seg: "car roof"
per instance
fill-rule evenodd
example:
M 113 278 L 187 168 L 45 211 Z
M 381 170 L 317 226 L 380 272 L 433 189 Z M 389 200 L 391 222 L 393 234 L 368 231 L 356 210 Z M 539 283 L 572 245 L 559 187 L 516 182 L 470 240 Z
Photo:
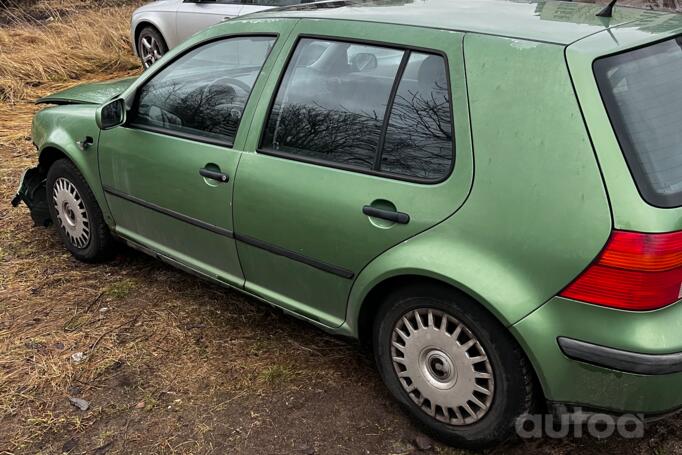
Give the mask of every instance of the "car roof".
M 588 36 L 610 28 L 642 21 L 660 20 L 668 16 L 677 19 L 682 15 L 634 8 L 617 5 L 610 19 L 595 16 L 605 5 L 601 5 L 563 1 L 485 0 L 330 0 L 313 3 L 275 9 L 248 15 L 242 18 L 300 18 L 362 21 L 470 32 L 567 45 Z

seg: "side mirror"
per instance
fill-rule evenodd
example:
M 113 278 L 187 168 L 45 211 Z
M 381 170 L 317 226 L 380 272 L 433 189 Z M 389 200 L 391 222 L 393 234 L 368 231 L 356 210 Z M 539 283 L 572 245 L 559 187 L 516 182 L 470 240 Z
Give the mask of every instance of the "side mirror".
M 122 98 L 117 98 L 99 107 L 96 112 L 96 123 L 100 129 L 105 130 L 113 128 L 122 125 L 126 119 L 126 109 L 125 100 Z
M 370 53 L 359 53 L 354 55 L 350 59 L 350 66 L 354 72 L 359 72 L 370 71 L 377 68 L 378 64 L 377 59 L 375 55 Z

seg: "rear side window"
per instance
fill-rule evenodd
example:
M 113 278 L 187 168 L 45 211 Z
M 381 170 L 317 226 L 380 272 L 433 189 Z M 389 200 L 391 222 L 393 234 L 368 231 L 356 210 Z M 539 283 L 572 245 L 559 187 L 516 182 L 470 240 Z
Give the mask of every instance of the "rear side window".
M 273 149 L 311 159 L 327 161 L 364 169 L 372 169 L 375 163 L 383 122 L 393 83 L 403 55 L 403 51 L 355 44 L 304 39 L 300 41 L 285 75 L 273 107 L 266 130 L 265 144 Z
M 442 56 L 415 52 L 410 55 L 405 71 L 398 87 L 391 111 L 383 149 L 381 155 L 381 170 L 394 174 L 417 177 L 428 180 L 437 180 L 447 175 L 452 163 L 453 145 L 451 111 L 445 61 Z
M 594 68 L 599 87 L 615 131 L 639 190 L 645 200 L 652 205 L 669 208 L 682 206 L 682 36 L 638 49 L 595 61 Z
M 441 56 L 413 51 L 371 45 L 313 39 L 300 39 L 278 90 L 265 129 L 261 146 L 267 151 L 285 155 L 297 159 L 370 173 L 422 181 L 440 180 L 447 176 L 452 166 L 453 150 L 451 107 L 445 59 Z

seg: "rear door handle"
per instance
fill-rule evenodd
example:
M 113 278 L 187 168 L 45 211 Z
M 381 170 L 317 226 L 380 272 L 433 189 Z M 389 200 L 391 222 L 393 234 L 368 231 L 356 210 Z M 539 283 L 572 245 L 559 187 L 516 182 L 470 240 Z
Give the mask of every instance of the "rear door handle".
M 374 218 L 378 218 L 383 219 L 394 222 L 400 224 L 408 224 L 410 220 L 410 216 L 406 213 L 400 212 L 381 209 L 369 205 L 365 205 L 362 210 L 363 214 Z
M 222 183 L 225 183 L 229 181 L 229 176 L 226 174 L 221 172 L 203 168 L 199 170 L 199 174 L 204 177 L 218 181 Z

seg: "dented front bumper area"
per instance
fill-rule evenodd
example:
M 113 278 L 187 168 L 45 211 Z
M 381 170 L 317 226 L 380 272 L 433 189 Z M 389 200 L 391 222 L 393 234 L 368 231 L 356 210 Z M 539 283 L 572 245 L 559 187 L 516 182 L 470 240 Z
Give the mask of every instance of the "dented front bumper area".
M 23 201 L 28 207 L 35 225 L 40 226 L 48 226 L 51 220 L 47 203 L 46 190 L 46 173 L 39 165 L 38 167 L 27 169 L 23 174 L 20 180 L 18 190 L 11 202 L 13 207 L 17 207 Z

